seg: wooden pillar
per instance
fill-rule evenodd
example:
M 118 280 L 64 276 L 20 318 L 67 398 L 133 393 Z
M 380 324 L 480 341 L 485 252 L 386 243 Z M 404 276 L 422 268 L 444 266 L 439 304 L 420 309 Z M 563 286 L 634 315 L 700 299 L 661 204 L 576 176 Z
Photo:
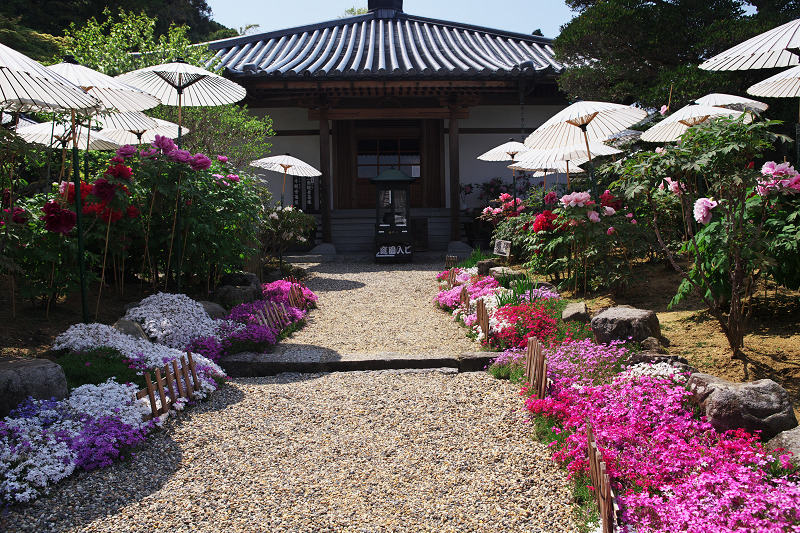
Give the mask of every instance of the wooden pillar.
M 451 241 L 461 241 L 460 216 L 460 194 L 459 190 L 460 184 L 459 153 L 459 128 L 458 119 L 456 115 L 457 107 L 453 106 L 450 108 L 449 131 L 449 166 L 450 192 L 449 196 L 450 204 Z
M 325 106 L 320 109 L 320 163 L 321 169 L 319 196 L 322 224 L 322 239 L 323 243 L 332 243 L 331 212 L 331 178 L 330 174 L 331 162 L 330 130 L 328 120 L 328 111 Z

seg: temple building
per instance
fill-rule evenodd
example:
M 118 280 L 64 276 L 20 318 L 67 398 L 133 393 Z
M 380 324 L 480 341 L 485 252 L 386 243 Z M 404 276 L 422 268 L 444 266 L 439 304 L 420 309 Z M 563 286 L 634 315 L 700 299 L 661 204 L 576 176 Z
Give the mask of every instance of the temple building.
M 295 206 L 316 214 L 320 223 L 319 241 L 334 245 L 337 253 L 369 252 L 373 246 L 376 194 L 371 178 L 394 166 L 416 179 L 411 186 L 412 229 L 418 250 L 442 251 L 462 240 L 460 184 L 486 181 L 493 176 L 510 177 L 506 164 L 477 161 L 475 157 L 513 137 L 518 141 L 567 104 L 555 81 L 562 68 L 554 59 L 550 39 L 410 15 L 403 11 L 402 0 L 369 0 L 369 13 L 295 28 L 216 41 L 208 45 L 228 76 L 247 88 L 246 102 L 253 113 L 272 117 L 275 134 L 271 155 L 290 153 L 321 170 L 320 178 L 294 178 L 285 193 Z M 263 170 L 273 194 L 281 195 L 281 175 Z

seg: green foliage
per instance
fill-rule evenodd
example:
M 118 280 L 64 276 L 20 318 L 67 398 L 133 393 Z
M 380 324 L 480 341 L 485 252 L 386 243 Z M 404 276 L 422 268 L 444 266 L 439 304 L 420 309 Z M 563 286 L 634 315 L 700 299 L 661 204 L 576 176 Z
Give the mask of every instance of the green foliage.
M 344 18 L 356 16 L 365 14 L 369 12 L 368 7 L 357 7 L 353 6 L 354 7 L 347 8 L 342 15 L 337 18 Z
M 223 30 L 232 31 L 212 20 L 211 9 L 205 0 L 171 0 L 167 2 L 160 0 L 37 0 L 33 2 L 26 0 L 4 0 L 0 5 L 0 14 L 10 17 L 19 17 L 21 24 L 36 31 L 58 36 L 72 24 L 81 24 L 93 18 L 99 18 L 107 9 L 115 12 L 123 8 L 131 11 L 144 13 L 156 21 L 155 31 L 156 35 L 167 35 L 170 25 L 187 26 L 189 38 L 194 42 L 208 41 Z
M 9 18 L 0 14 L 0 43 L 5 45 L 38 61 L 47 63 L 52 61 L 57 56 L 59 49 L 59 38 L 43 33 L 38 32 L 25 27 L 20 24 L 20 17 Z
M 208 154 L 225 154 L 234 168 L 239 169 L 248 165 L 252 160 L 260 158 L 269 153 L 272 145 L 269 141 L 274 134 L 272 127 L 272 121 L 269 116 L 259 117 L 251 114 L 246 105 L 225 105 L 211 108 L 203 107 L 185 107 L 182 112 L 182 124 L 190 131 L 182 139 L 183 148 L 193 152 L 200 152 Z M 177 123 L 178 119 L 178 111 L 177 107 L 160 106 L 150 112 L 152 116 Z
M 469 257 L 463 261 L 459 262 L 458 266 L 465 269 L 475 267 L 479 261 L 490 259 L 491 255 L 483 251 L 478 248 L 473 249 Z
M 116 18 L 109 8 L 102 11 L 106 19 L 99 22 L 93 17 L 80 26 L 73 23 L 65 33 L 62 53 L 73 55 L 80 64 L 112 76 L 149 66 L 171 61 L 179 57 L 194 65 L 203 66 L 213 55 L 204 47 L 191 45 L 187 26 L 170 25 L 166 33 L 161 35 L 156 34 L 156 19 L 149 17 L 144 13 L 136 13 L 120 9 Z
M 119 351 L 113 348 L 105 347 L 99 347 L 82 352 L 71 352 L 59 358 L 57 362 L 63 369 L 66 376 L 68 386 L 70 390 L 85 384 L 100 385 L 113 376 L 120 383 L 133 383 L 144 389 L 145 383 L 144 377 L 126 361 Z
M 753 36 L 798 17 L 797 9 L 768 9 L 764 1 L 757 15 L 745 16 L 741 0 L 721 0 L 713 2 L 697 2 L 693 0 L 668 0 L 657 2 L 642 0 L 607 0 L 603 1 L 576 1 L 569 4 L 581 13 L 565 26 L 554 43 L 557 57 L 568 66 L 559 80 L 560 88 L 573 98 L 630 103 L 636 102 L 646 107 L 657 108 L 671 100 L 671 109 L 676 109 L 709 92 L 743 94 L 746 88 L 764 77 L 759 71 L 713 72 L 700 70 L 697 66 L 704 60 Z
M 280 257 L 291 245 L 308 242 L 316 228 L 316 220 L 313 215 L 309 215 L 298 209 L 288 206 L 282 208 L 276 206 L 265 211 L 264 224 L 260 235 L 261 249 L 264 255 L 275 257 Z
M 782 250 L 789 254 L 783 257 L 784 265 L 797 265 L 795 219 L 789 211 L 796 204 L 783 202 L 782 195 L 759 195 L 754 192 L 762 177 L 753 164 L 781 138 L 770 131 L 776 122 L 757 120 L 747 125 L 741 120 L 721 118 L 701 127 L 690 128 L 682 137 L 678 145 L 661 153 L 641 153 L 616 165 L 624 191 L 629 198 L 640 196 L 652 205 L 653 226 L 661 246 L 684 279 L 672 303 L 676 303 L 693 292 L 700 296 L 720 323 L 732 349 L 734 358 L 739 358 L 746 324 L 752 308 L 749 304 L 755 290 L 757 276 L 775 270 L 776 262 L 771 255 Z M 690 255 L 693 261 L 687 270 L 679 265 L 660 233 L 660 211 L 654 208 L 658 187 L 667 177 L 680 183 L 679 198 L 685 224 L 686 242 L 679 251 Z M 697 199 L 708 198 L 719 203 L 713 209 L 713 219 L 699 226 L 692 215 Z M 782 279 L 793 280 L 798 278 L 797 266 L 790 266 Z

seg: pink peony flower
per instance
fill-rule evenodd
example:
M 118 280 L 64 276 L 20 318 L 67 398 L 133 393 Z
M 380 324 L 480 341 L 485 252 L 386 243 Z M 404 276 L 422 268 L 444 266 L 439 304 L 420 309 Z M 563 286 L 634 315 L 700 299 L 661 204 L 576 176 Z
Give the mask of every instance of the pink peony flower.
M 608 236 L 609 235 L 613 235 L 611 234 L 615 233 L 615 228 L 612 226 L 610 226 L 607 231 Z
M 659 111 L 659 113 L 663 116 L 669 109 L 670 108 L 666 105 L 662 105 L 662 106 Z
M 634 215 L 632 213 L 628 213 L 624 216 L 626 216 L 626 218 L 632 218 Z
M 591 196 L 589 192 L 574 192 L 570 194 L 564 195 L 560 200 L 565 207 L 582 207 L 590 202 Z
M 586 214 L 591 222 L 596 223 L 600 221 L 600 217 L 598 213 L 595 211 L 590 211 Z
M 616 212 L 616 210 L 612 207 L 608 206 L 604 206 L 604 215 L 607 216 L 611 216 L 615 214 Z
M 666 183 L 668 188 L 672 193 L 677 195 L 681 195 L 684 188 L 684 186 L 676 180 L 673 180 L 669 177 L 665 177 L 663 183 L 659 187 L 662 191 L 664 188 L 664 183 Z
M 665 148 L 661 147 L 656 147 L 655 149 L 655 153 L 660 154 L 662 154 L 666 152 Z
M 637 224 L 637 221 L 634 219 L 632 219 L 631 222 L 631 224 Z
M 695 219 L 702 224 L 708 224 L 711 219 L 711 209 L 715 208 L 719 203 L 710 198 L 699 198 L 695 203 L 693 211 Z

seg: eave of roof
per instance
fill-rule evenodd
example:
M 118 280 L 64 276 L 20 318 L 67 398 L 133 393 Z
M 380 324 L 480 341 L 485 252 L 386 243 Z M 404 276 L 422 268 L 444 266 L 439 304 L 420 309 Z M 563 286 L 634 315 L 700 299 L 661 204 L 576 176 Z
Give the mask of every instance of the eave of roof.
M 208 47 L 216 53 L 211 62 L 222 66 L 233 77 L 251 77 L 261 79 L 295 77 L 319 79 L 363 79 L 376 80 L 399 79 L 489 79 L 516 77 L 532 77 L 559 73 L 563 66 L 554 60 L 551 39 L 410 15 L 390 9 L 380 9 L 367 14 L 293 28 L 211 42 Z

